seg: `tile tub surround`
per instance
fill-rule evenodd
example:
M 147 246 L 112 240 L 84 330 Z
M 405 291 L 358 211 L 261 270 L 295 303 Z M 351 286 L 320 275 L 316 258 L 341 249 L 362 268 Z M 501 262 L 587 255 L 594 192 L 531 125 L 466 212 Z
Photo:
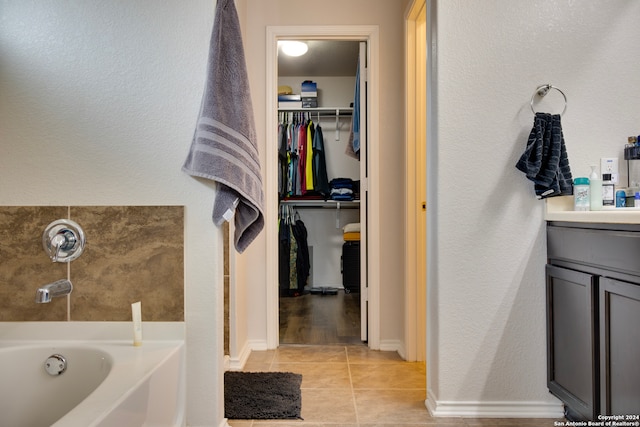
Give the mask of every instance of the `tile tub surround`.
M 141 300 L 143 321 L 184 321 L 184 206 L 81 206 L 61 207 L 23 206 L 19 207 L 0 207 L 0 321 L 131 321 L 131 303 Z M 51 262 L 42 247 L 42 233 L 49 223 L 60 218 L 68 218 L 78 223 L 84 230 L 87 241 L 83 255 L 69 264 Z M 68 276 L 75 287 L 70 297 L 54 298 L 49 304 L 36 304 L 34 300 L 36 287 Z

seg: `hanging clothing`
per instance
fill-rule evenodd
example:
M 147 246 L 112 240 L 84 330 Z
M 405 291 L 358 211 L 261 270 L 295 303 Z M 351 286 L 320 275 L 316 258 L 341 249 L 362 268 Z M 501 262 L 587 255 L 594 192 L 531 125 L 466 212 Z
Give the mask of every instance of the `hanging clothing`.
M 308 281 L 310 273 L 310 259 L 307 239 L 308 233 L 304 223 L 296 212 L 295 217 L 295 222 L 292 226 L 292 231 L 297 243 L 296 265 L 297 273 L 297 288 L 300 293 L 303 293 Z
M 295 237 L 293 225 L 288 221 L 289 235 L 289 272 L 288 291 L 297 291 L 298 287 L 298 266 L 297 268 L 298 260 L 298 243 Z
M 352 119 L 351 131 L 349 140 L 351 144 L 353 151 L 359 158 L 360 144 L 360 75 L 359 62 L 358 64 L 356 74 Z
M 305 195 L 307 186 L 306 181 L 306 158 L 307 144 L 306 140 L 307 136 L 306 127 L 303 122 L 298 125 L 298 170 L 299 184 L 295 195 Z
M 313 144 L 314 124 L 310 119 L 305 127 L 306 131 L 305 161 L 306 159 L 305 170 L 305 191 L 313 191 L 314 189 L 313 159 Z
M 313 164 L 314 186 L 315 190 L 321 194 L 326 200 L 330 194 L 330 188 L 328 180 L 326 165 L 326 160 L 324 148 L 324 139 L 321 127 L 319 123 L 315 128 L 315 132 L 313 140 Z
M 312 196 L 317 199 L 319 195 L 327 199 L 330 193 L 327 174 L 324 144 L 324 137 L 319 125 L 315 124 L 309 117 L 304 117 L 304 113 L 291 113 L 290 118 L 286 112 L 280 116 L 280 122 L 278 126 L 278 192 L 280 200 L 292 197 Z
M 279 268 L 279 288 L 281 296 L 298 296 L 304 294 L 310 273 L 310 259 L 307 238 L 308 233 L 305 225 L 300 218 L 297 212 L 294 212 L 289 206 L 281 206 L 279 221 L 279 260 L 278 264 Z
M 279 198 L 282 199 L 286 196 L 289 183 L 288 164 L 289 162 L 287 146 L 287 125 L 283 120 L 278 127 L 278 139 L 279 143 L 278 148 L 278 190 Z
M 297 138 L 296 125 L 292 122 L 288 127 L 288 143 L 290 160 L 289 165 L 290 183 L 288 195 L 295 195 L 299 180 L 297 169 L 298 161 Z
M 290 267 L 289 261 L 290 253 L 290 239 L 289 241 L 290 230 L 285 220 L 281 217 L 279 220 L 279 256 L 278 261 L 279 283 L 280 295 L 286 295 L 289 283 Z

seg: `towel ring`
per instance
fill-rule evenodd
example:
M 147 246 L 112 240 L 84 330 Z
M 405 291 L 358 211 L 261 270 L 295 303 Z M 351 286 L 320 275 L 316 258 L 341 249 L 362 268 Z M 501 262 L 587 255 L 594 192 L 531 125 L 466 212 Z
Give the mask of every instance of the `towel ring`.
M 563 91 L 556 87 L 550 84 L 548 84 L 539 86 L 531 97 L 530 106 L 533 113 L 536 114 L 534 107 L 534 99 L 537 94 L 540 98 L 546 96 L 551 89 L 555 89 L 563 96 L 565 104 L 564 108 L 560 114 L 561 117 L 565 112 L 567 108 L 567 98 Z

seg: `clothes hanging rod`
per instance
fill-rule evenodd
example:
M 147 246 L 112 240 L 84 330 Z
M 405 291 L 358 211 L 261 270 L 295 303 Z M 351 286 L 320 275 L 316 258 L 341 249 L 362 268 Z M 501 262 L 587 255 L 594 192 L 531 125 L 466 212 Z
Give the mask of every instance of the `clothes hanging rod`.
M 353 108 L 347 107 L 332 108 L 330 107 L 319 107 L 315 108 L 278 108 L 278 112 L 292 112 L 305 113 L 305 112 L 322 114 L 322 116 L 326 116 L 341 115 L 348 116 L 353 113 Z
M 308 114 L 312 120 L 314 115 L 315 115 L 319 122 L 320 117 L 335 117 L 335 140 L 340 141 L 340 119 L 343 117 L 351 117 L 353 114 L 353 108 L 349 107 L 317 107 L 315 108 L 278 108 L 278 113 L 283 113 L 285 116 L 280 116 L 279 120 L 288 120 L 285 118 L 288 113 L 299 113 Z
M 312 208 L 335 209 L 360 209 L 360 200 L 346 201 L 326 200 L 328 201 L 320 200 L 281 200 L 280 203 L 281 204 L 293 206 L 297 208 Z

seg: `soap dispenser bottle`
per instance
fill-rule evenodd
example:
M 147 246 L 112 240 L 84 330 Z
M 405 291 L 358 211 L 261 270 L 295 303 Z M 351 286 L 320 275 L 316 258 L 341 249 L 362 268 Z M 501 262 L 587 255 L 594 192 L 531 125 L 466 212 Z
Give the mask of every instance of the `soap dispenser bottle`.
M 590 210 L 601 210 L 603 205 L 602 185 L 602 181 L 596 171 L 596 166 L 592 164 L 591 168 L 591 172 L 589 176 L 590 196 Z

